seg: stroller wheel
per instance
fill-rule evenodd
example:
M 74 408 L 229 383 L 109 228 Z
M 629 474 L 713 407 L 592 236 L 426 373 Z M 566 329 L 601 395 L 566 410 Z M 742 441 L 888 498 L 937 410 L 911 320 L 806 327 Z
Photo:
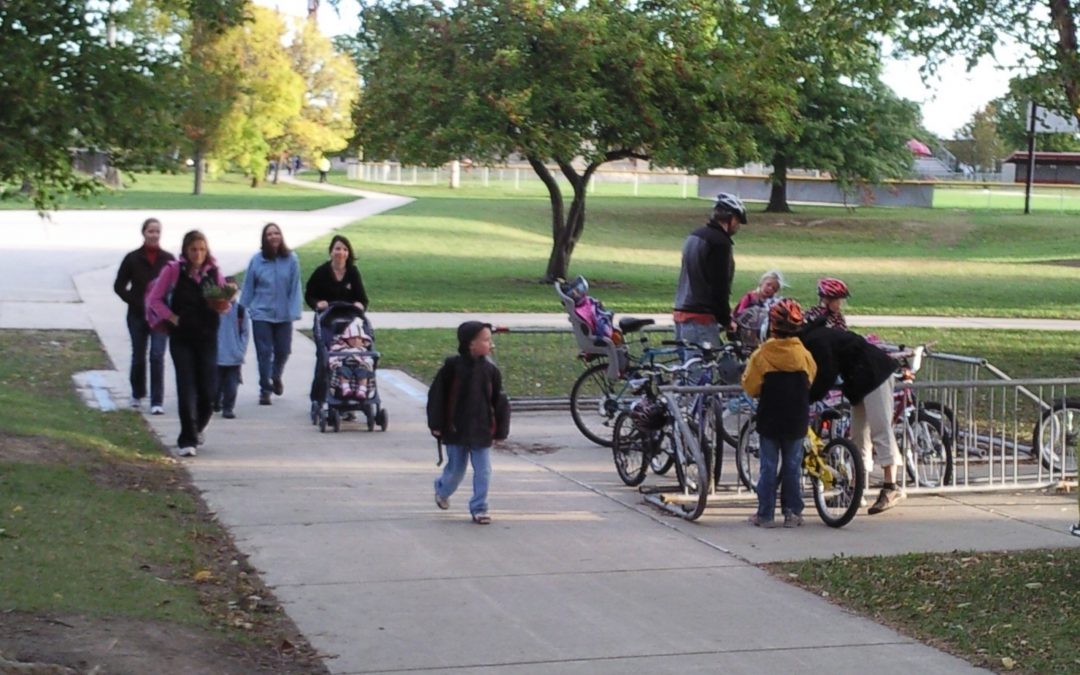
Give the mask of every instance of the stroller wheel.
M 332 425 L 334 432 L 340 432 L 341 424 L 341 416 L 336 409 L 332 409 L 329 413 L 330 423 Z
M 385 408 L 380 408 L 378 412 L 375 416 L 375 421 L 379 426 L 381 431 L 386 431 L 388 426 L 388 414 Z

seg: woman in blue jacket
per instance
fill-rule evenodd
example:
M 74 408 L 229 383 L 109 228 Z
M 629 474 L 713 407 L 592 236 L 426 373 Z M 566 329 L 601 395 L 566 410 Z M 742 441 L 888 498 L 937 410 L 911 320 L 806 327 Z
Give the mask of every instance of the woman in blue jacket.
M 279 396 L 283 394 L 282 374 L 291 350 L 293 322 L 301 317 L 301 296 L 299 259 L 285 244 L 280 227 L 274 223 L 268 223 L 262 230 L 261 250 L 252 257 L 245 274 L 240 303 L 246 309 L 252 323 L 252 333 L 255 345 L 259 371 L 260 405 L 271 405 L 271 392 Z

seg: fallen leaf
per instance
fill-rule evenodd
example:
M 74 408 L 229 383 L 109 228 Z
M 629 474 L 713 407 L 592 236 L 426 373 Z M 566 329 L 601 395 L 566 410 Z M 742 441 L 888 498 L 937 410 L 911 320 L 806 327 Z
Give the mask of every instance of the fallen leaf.
M 1015 668 L 1016 664 L 1015 660 L 1009 657 L 1003 657 L 1001 660 L 1002 665 L 1006 670 L 1010 670 Z
M 200 570 L 193 577 L 195 581 L 201 583 L 209 581 L 213 578 L 212 572 L 208 570 Z
M 1040 588 L 1044 585 L 1043 584 L 1039 582 L 1032 582 L 1025 584 L 1025 587 L 1029 589 L 1036 589 Z

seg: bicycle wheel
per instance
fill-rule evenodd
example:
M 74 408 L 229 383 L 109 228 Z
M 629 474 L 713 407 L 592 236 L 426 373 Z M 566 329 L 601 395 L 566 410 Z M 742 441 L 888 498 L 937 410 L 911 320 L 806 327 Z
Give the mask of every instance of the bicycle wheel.
M 952 439 L 945 429 L 942 418 L 924 410 L 920 409 L 911 413 L 904 425 L 908 440 L 905 456 L 905 465 L 909 481 L 916 487 L 940 487 L 952 484 L 953 464 Z M 914 416 L 914 420 L 909 419 Z
M 614 462 L 617 473 L 625 485 L 633 487 L 642 483 L 646 475 L 647 469 L 649 464 L 646 458 L 651 456 L 651 450 L 652 440 L 648 432 L 644 432 L 635 426 L 631 417 L 628 413 L 624 412 L 618 415 L 615 423 L 612 449 Z
M 660 441 L 658 445 L 655 449 L 649 462 L 650 469 L 657 475 L 666 475 L 674 465 L 674 451 L 673 447 L 674 443 L 670 434 L 666 431 L 660 435 Z
M 756 419 L 752 418 L 743 424 L 739 434 L 738 443 L 736 447 L 736 466 L 739 479 L 745 487 L 752 492 L 756 492 L 756 484 L 760 463 L 760 439 L 756 429 Z
M 1044 466 L 1055 473 L 1076 475 L 1077 471 L 1077 443 L 1080 436 L 1080 398 L 1062 398 L 1054 401 L 1050 410 L 1044 411 L 1033 432 L 1033 452 L 1038 454 Z
M 685 445 L 681 448 L 677 448 L 675 466 L 678 479 L 680 485 L 688 497 L 686 501 L 677 503 L 681 517 L 691 521 L 698 519 L 704 511 L 710 489 L 710 474 L 708 454 L 703 452 L 700 447 L 695 453 L 689 446 Z
M 826 525 L 836 528 L 842 527 L 852 520 L 858 511 L 865 487 L 865 473 L 861 454 L 851 441 L 841 438 L 833 438 L 827 442 L 821 452 L 824 463 L 823 470 L 826 475 L 810 477 L 815 507 L 820 517 Z
M 723 408 L 719 400 L 715 397 L 706 397 L 703 402 L 703 421 L 699 441 L 703 447 L 707 446 L 711 449 L 712 465 L 712 473 L 714 484 L 719 484 L 721 480 L 725 438 L 730 438 L 723 427 Z M 730 444 L 733 448 L 737 445 L 737 441 Z
M 575 382 L 572 388 L 570 397 L 571 415 L 576 426 L 588 440 L 605 447 L 611 447 L 613 443 L 612 437 L 615 419 L 619 411 L 619 406 L 617 384 L 607 378 L 607 364 L 597 364 L 584 371 Z

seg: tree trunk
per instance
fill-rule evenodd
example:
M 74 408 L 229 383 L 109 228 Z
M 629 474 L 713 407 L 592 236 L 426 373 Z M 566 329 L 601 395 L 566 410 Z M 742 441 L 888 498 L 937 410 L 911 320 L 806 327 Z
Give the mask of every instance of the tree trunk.
M 563 197 L 558 183 L 551 173 L 539 158 L 534 156 L 527 156 L 530 165 L 548 190 L 551 209 L 551 222 L 553 246 L 549 259 L 543 282 L 551 283 L 558 279 L 564 279 L 569 265 L 569 257 L 560 243 L 563 233 L 566 228 Z
M 1051 21 L 1058 34 L 1058 40 L 1056 45 L 1057 57 L 1062 76 L 1061 81 L 1068 102 L 1076 118 L 1080 121 L 1080 70 L 1080 55 L 1078 51 L 1077 31 L 1074 15 L 1075 10 L 1070 0 L 1050 0 Z
M 278 157 L 274 167 L 273 184 L 277 185 L 279 181 L 280 170 L 282 162 L 285 161 L 285 155 L 283 154 Z
M 196 145 L 194 151 L 194 157 L 193 155 L 195 170 L 193 195 L 198 196 L 202 194 L 202 190 L 204 166 L 203 151 L 201 145 Z
M 771 213 L 790 213 L 791 209 L 787 200 L 787 158 L 782 152 L 775 152 L 773 158 L 773 171 L 771 183 L 770 199 L 765 211 Z

